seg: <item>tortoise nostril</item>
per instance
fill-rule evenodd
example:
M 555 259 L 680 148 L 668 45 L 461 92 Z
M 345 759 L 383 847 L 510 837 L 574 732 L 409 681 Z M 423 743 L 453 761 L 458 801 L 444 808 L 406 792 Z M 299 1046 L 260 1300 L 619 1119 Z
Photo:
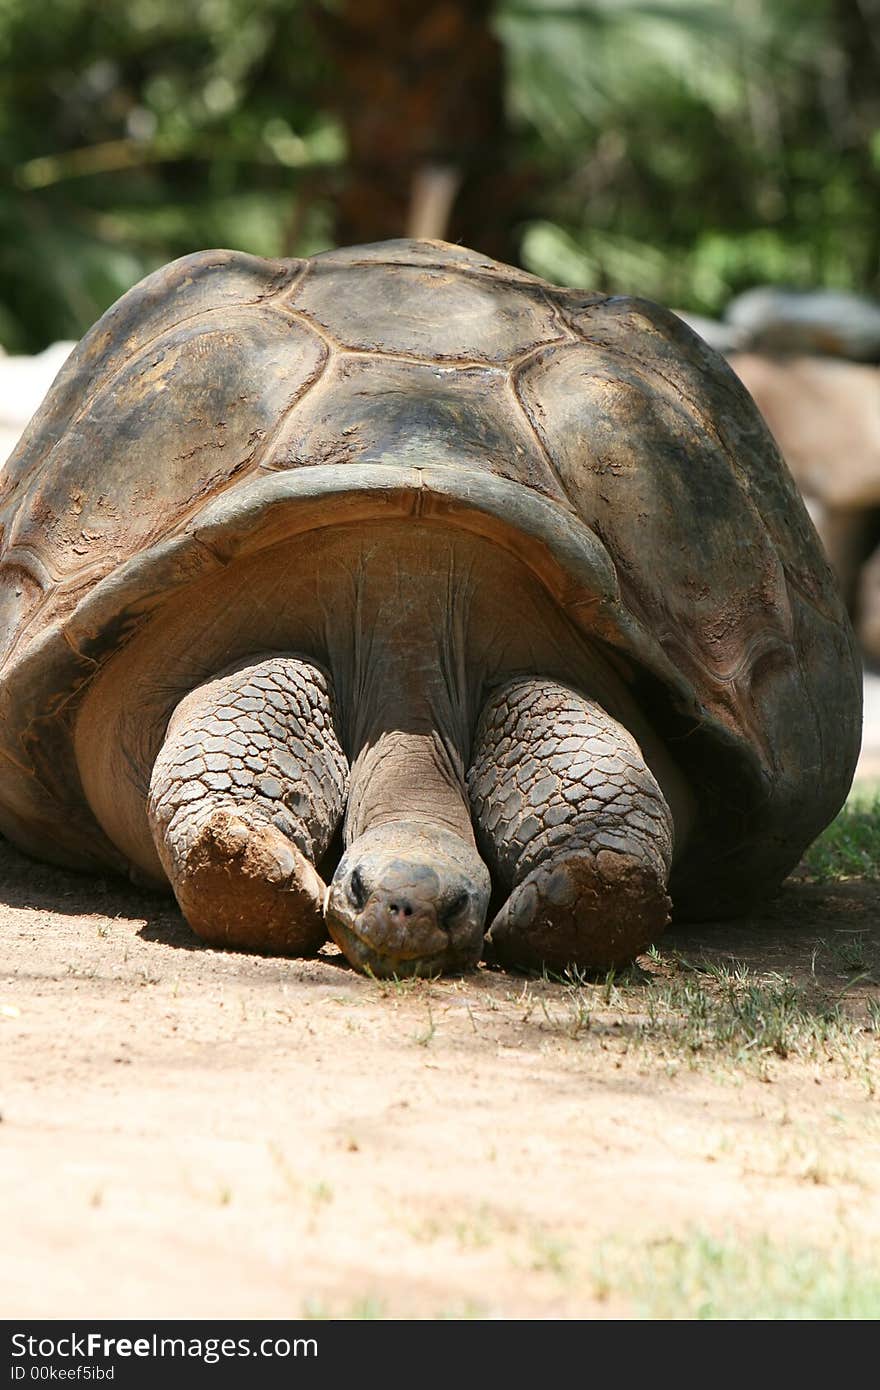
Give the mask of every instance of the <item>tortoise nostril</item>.
M 363 881 L 359 868 L 356 867 L 352 873 L 349 882 L 349 894 L 354 905 L 357 910 L 361 910 L 365 904 L 367 896 L 366 886 Z

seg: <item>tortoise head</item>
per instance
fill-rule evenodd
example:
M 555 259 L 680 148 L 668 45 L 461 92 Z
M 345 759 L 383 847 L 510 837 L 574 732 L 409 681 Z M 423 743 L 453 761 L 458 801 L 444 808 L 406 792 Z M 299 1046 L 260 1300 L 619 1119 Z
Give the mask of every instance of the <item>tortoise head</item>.
M 474 848 L 469 848 L 459 836 L 437 828 L 402 821 L 374 828 L 359 838 L 343 856 L 327 894 L 326 921 L 329 934 L 354 965 L 377 976 L 433 975 L 474 966 L 482 953 L 484 925 L 490 896 L 489 874 Z

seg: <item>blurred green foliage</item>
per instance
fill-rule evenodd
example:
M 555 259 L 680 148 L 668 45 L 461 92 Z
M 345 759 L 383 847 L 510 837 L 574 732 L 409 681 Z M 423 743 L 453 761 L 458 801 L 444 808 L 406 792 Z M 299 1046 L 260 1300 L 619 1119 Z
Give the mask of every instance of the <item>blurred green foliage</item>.
M 34 351 L 56 337 L 76 337 L 120 294 L 155 266 L 197 248 L 224 245 L 270 256 L 328 244 L 329 208 L 313 198 L 307 218 L 297 216 L 303 182 L 317 169 L 337 167 L 343 154 L 339 134 L 319 100 L 324 78 L 317 45 L 296 0 L 61 0 L 0 0 L 0 159 L 12 175 L 0 195 L 0 342 L 13 351 Z
M 682 308 L 717 312 L 735 291 L 761 281 L 880 290 L 880 114 L 880 33 L 871 34 L 871 0 L 497 0 L 495 23 L 506 52 L 512 159 L 530 188 L 527 214 L 516 227 L 524 265 L 558 281 L 644 293 Z M 57 337 L 77 337 L 120 293 L 157 264 L 200 247 L 226 245 L 265 255 L 307 253 L 332 243 L 334 194 L 345 157 L 344 140 L 331 108 L 333 73 L 308 16 L 318 0 L 42 0 L 0 0 L 0 160 L 8 174 L 0 188 L 0 341 L 8 351 L 36 351 Z
M 880 290 L 880 5 L 870 0 L 597 0 L 590 3 L 511 2 L 499 11 L 509 54 L 512 117 L 534 157 L 555 170 L 543 216 L 526 227 L 522 255 L 531 268 L 554 279 L 604 288 L 624 287 L 684 308 L 717 313 L 733 294 L 758 282 Z

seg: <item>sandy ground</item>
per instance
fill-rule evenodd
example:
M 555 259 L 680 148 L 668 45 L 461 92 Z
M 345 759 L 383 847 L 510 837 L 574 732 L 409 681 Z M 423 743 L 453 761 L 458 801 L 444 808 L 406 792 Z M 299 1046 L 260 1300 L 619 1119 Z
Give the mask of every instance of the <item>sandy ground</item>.
M 871 1259 L 880 1246 L 880 1078 L 868 1053 L 734 1063 L 641 1044 L 614 999 L 594 990 L 588 1021 L 565 985 L 482 970 L 464 979 L 394 986 L 359 978 L 333 953 L 303 963 L 204 950 L 165 900 L 38 866 L 0 845 L 0 1058 L 1 1305 L 4 1317 L 298 1317 L 303 1315 L 540 1318 L 628 1316 L 639 1311 L 626 1284 L 602 1283 L 603 1260 L 696 1232 L 745 1243 L 757 1238 Z M 862 1011 L 879 987 L 845 972 L 827 944 L 842 932 L 867 942 L 871 976 L 880 977 L 880 886 L 790 883 L 762 916 L 745 923 L 674 933 L 668 948 L 813 980 Z

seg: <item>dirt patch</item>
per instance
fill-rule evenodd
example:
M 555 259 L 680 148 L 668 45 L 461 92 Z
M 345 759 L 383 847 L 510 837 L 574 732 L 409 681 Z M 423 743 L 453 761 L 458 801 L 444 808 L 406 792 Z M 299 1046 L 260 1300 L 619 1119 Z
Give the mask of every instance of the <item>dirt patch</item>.
M 600 1274 L 606 1253 L 697 1233 L 721 1240 L 790 1242 L 867 1259 L 880 1234 L 880 1043 L 871 1026 L 880 993 L 880 885 L 854 881 L 827 886 L 793 879 L 764 911 L 743 922 L 676 931 L 626 979 L 583 986 L 481 970 L 471 976 L 432 983 L 378 984 L 353 973 L 337 953 L 297 962 L 204 949 L 166 900 L 38 866 L 2 846 L 0 850 L 0 1046 L 2 1050 L 0 1184 L 7 1196 L 0 1264 L 0 1296 L 6 1317 L 296 1317 L 306 1313 L 516 1317 L 618 1316 L 636 1310 L 626 1286 Z M 802 1047 L 769 1049 L 760 1037 L 704 1044 L 665 1028 L 654 1007 L 667 981 L 728 979 L 731 970 L 766 987 L 779 977 L 794 981 L 801 1011 L 839 1022 Z

